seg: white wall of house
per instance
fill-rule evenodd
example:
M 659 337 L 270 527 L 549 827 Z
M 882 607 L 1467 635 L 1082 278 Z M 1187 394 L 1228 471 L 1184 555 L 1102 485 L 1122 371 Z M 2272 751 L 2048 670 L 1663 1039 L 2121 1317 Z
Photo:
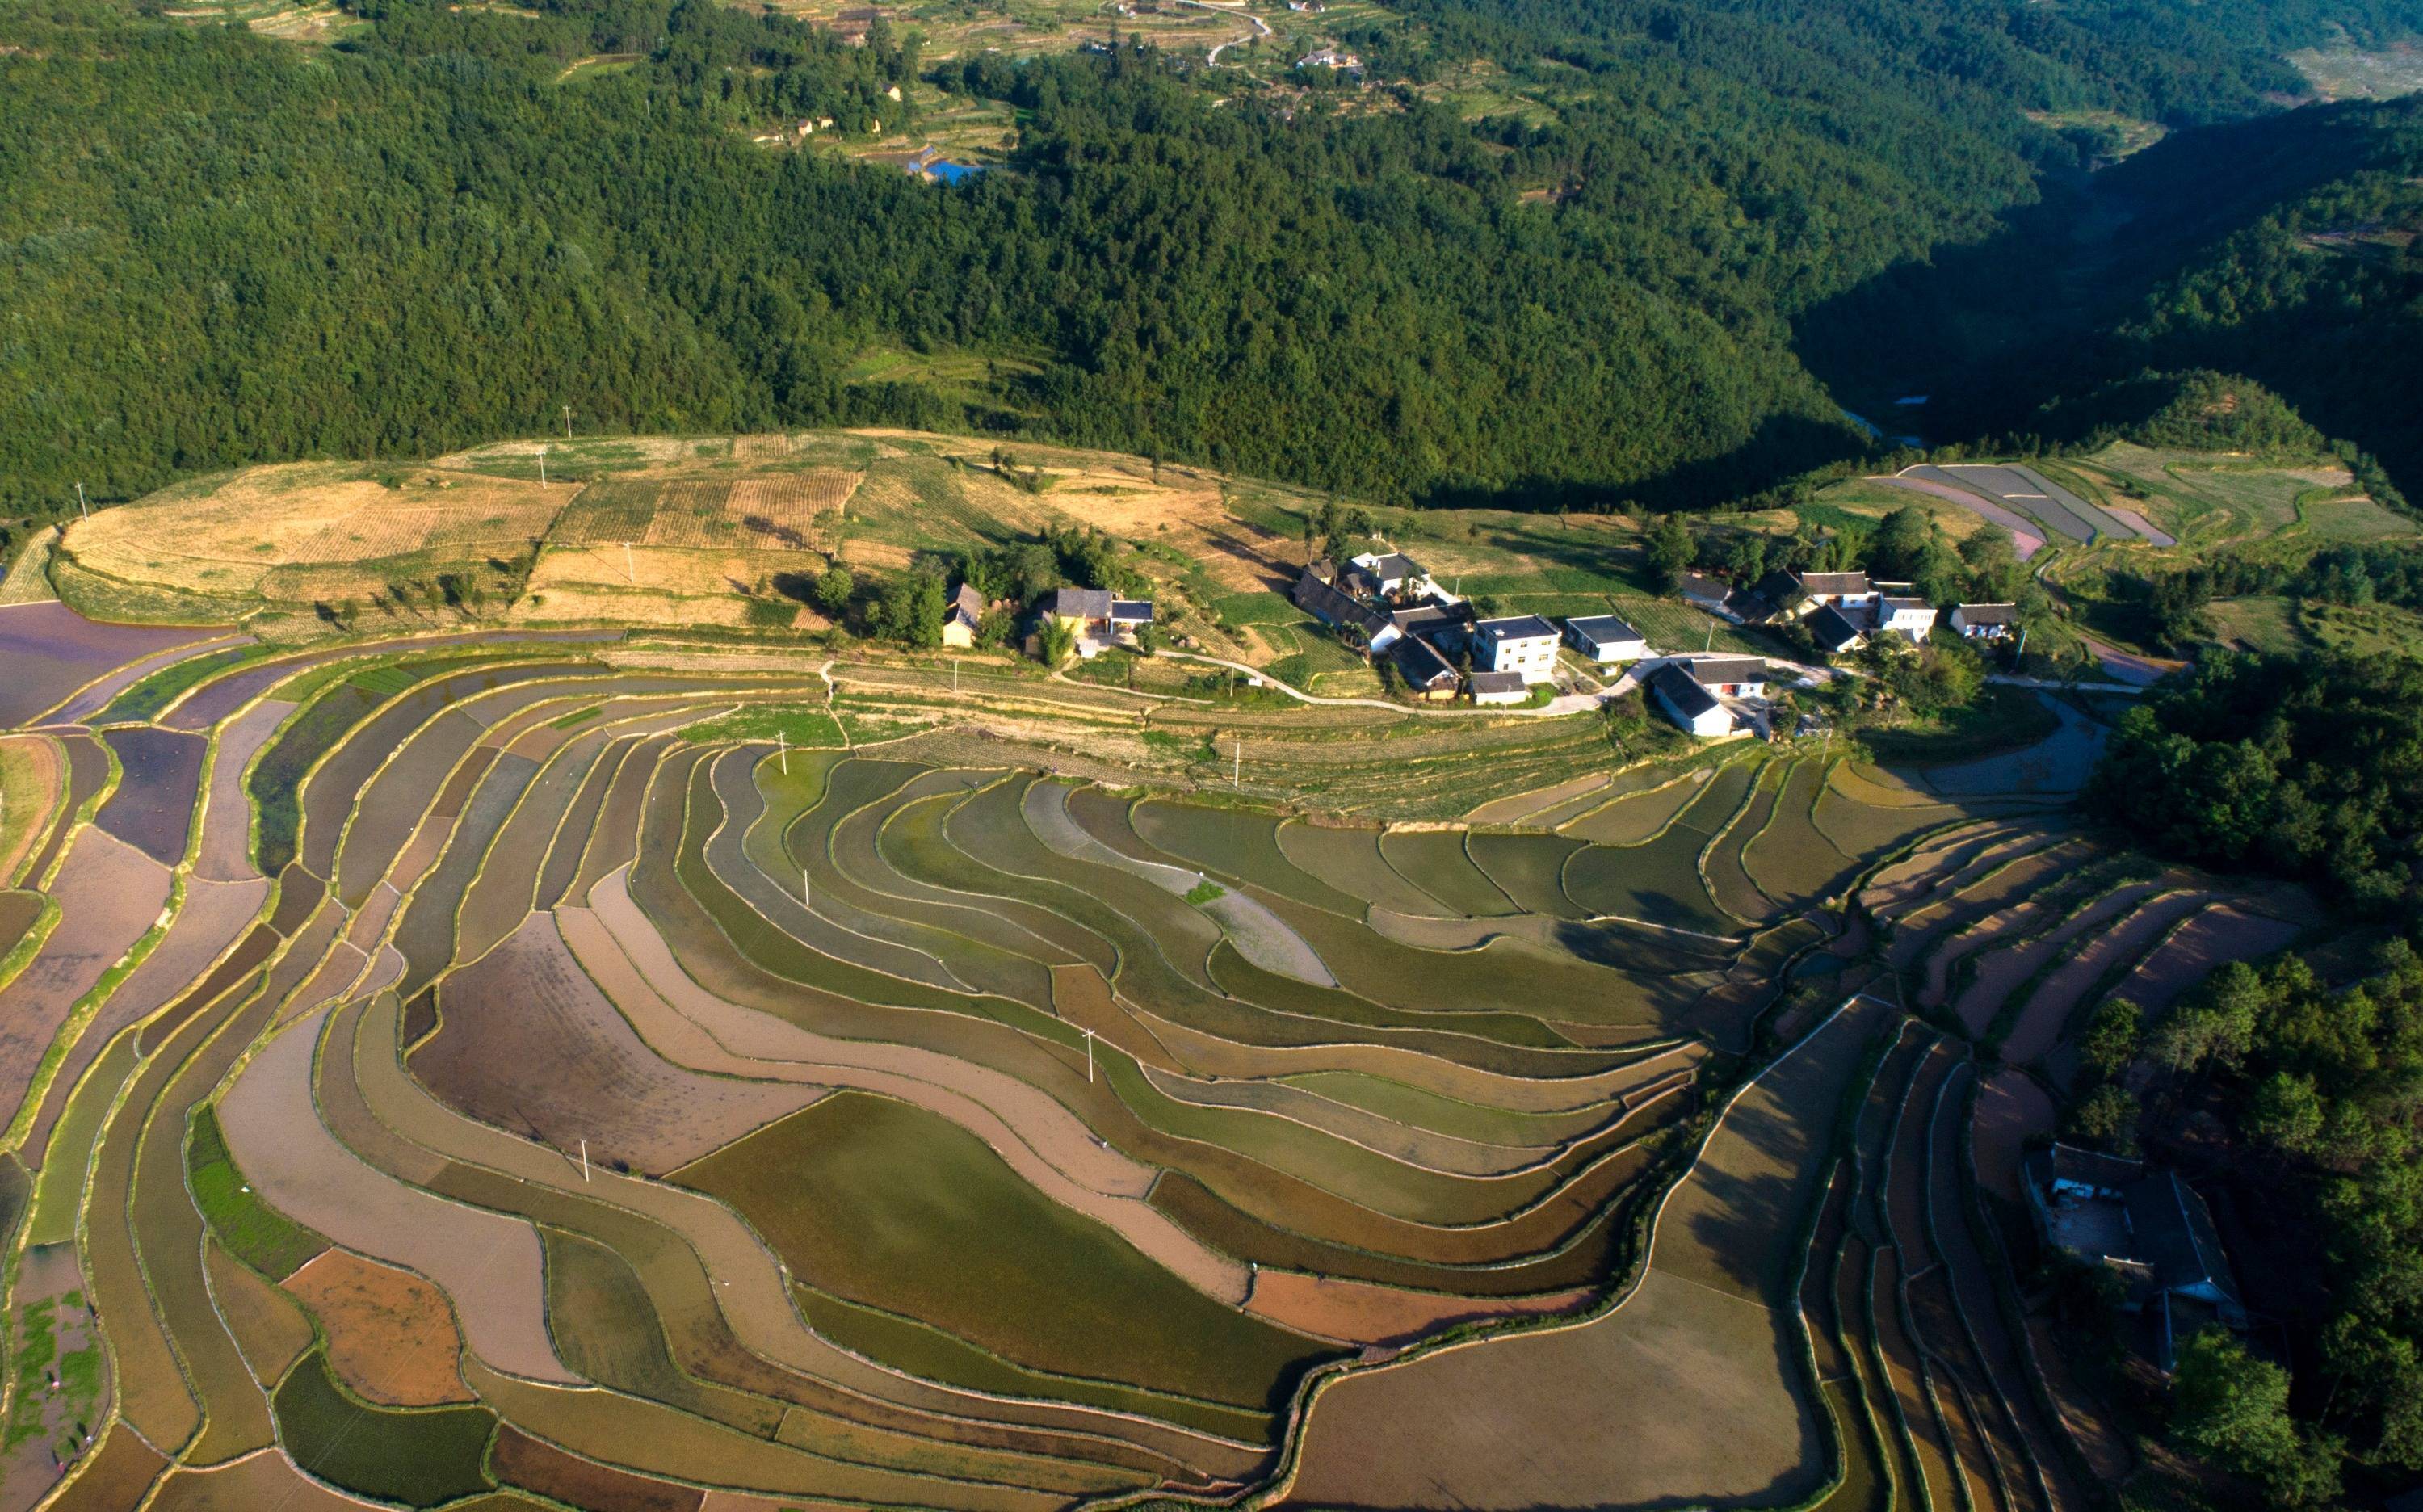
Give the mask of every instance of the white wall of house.
M 1552 680 L 1556 661 L 1557 638 L 1553 636 L 1520 638 L 1481 637 L 1475 665 L 1487 661 L 1481 670 L 1520 673 L 1527 682 L 1543 682 Z

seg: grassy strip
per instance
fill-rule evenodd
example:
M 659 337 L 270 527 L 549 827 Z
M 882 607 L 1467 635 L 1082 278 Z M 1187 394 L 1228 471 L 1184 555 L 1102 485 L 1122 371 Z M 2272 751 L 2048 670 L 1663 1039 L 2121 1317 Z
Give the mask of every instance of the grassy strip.
M 59 921 L 61 913 L 56 901 L 46 894 L 39 894 L 40 902 L 36 919 L 5 955 L 0 957 L 0 990 L 4 990 L 39 954 Z
M 843 747 L 849 743 L 833 713 L 818 706 L 768 704 L 755 705 L 686 726 L 678 733 L 684 740 L 695 743 L 714 743 L 784 739 L 790 747 L 805 749 Z
M 206 1105 L 196 1112 L 186 1151 L 188 1184 L 210 1229 L 236 1257 L 271 1279 L 283 1279 L 329 1246 L 325 1238 L 272 1209 L 245 1182 L 227 1147 L 214 1108 Z
M 270 656 L 279 648 L 259 643 L 218 649 L 173 662 L 120 692 L 92 721 L 95 726 L 121 723 L 147 723 L 192 689 L 219 674 Z

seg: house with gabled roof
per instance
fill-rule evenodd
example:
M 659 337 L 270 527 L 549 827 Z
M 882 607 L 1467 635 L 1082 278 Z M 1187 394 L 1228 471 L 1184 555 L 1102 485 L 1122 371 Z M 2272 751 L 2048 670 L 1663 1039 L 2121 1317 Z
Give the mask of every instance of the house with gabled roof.
M 1463 680 L 1456 669 L 1429 640 L 1417 635 L 1398 636 L 1386 652 L 1414 697 L 1428 701 L 1452 699 L 1459 691 Z
M 1683 663 L 1670 661 L 1656 669 L 1647 684 L 1652 700 L 1679 726 L 1698 738 L 1715 738 L 1732 733 L 1734 718 L 1717 697 L 1686 671 Z
M 1368 645 L 1385 644 L 1383 633 L 1388 624 L 1387 618 L 1338 585 L 1337 565 L 1324 558 L 1307 565 L 1291 592 L 1291 601 L 1322 622 L 1349 634 Z
M 1523 703 L 1530 694 L 1524 674 L 1514 671 L 1475 671 L 1467 681 L 1475 705 L 1503 705 Z
M 1154 607 L 1151 600 L 1118 599 L 1107 589 L 1062 587 L 1045 599 L 1042 610 L 1045 618 L 1069 624 L 1076 629 L 1078 654 L 1086 660 L 1115 645 L 1134 647 L 1137 631 L 1153 622 Z
M 1702 656 L 1678 660 L 1687 676 L 1713 694 L 1721 697 L 1763 697 L 1767 677 L 1766 661 L 1761 658 L 1732 656 Z
M 1838 606 L 1869 598 L 1877 591 L 1865 572 L 1856 570 L 1845 572 L 1804 572 L 1797 575 L 1797 581 L 1800 594 L 1813 605 L 1829 603 Z
M 1352 563 L 1374 585 L 1375 591 L 1384 596 L 1420 596 L 1433 591 L 1429 571 L 1413 559 L 1401 553 L 1364 553 L 1352 559 Z
M 974 646 L 981 619 L 987 606 L 983 596 L 970 583 L 962 581 L 956 589 L 946 609 L 942 633 L 943 646 L 958 648 L 970 648 Z
M 1858 648 L 1865 643 L 1866 632 L 1832 602 L 1819 604 L 1806 618 L 1804 622 L 1814 644 L 1821 652 L 1829 655 L 1842 655 Z
M 2023 1186 L 2036 1228 L 2046 1243 L 2083 1264 L 2109 1267 L 2123 1280 L 2125 1309 L 2156 1313 L 2161 1364 L 2169 1369 L 2177 1335 L 2209 1318 L 2238 1329 L 2248 1327 L 2249 1314 L 2206 1202 L 2174 1170 L 2149 1169 L 2141 1162 L 2056 1143 L 2023 1158 Z

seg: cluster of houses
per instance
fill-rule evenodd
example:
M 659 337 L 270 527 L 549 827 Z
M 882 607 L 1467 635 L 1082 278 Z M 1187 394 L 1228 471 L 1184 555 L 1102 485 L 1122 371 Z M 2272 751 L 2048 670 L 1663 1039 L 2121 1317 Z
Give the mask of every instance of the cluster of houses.
M 1415 698 L 1442 702 L 1466 692 L 1478 704 L 1513 704 L 1528 700 L 1531 685 L 1553 682 L 1560 631 L 1545 618 L 1530 614 L 1482 619 L 1466 600 L 1439 588 L 1420 564 L 1399 553 L 1360 555 L 1342 565 L 1324 558 L 1307 565 L 1291 597 L 1305 612 L 1360 641 L 1375 659 L 1387 658 Z M 1468 676 L 1458 664 L 1469 662 Z
M 1437 702 L 1466 695 L 1479 706 L 1526 702 L 1533 686 L 1554 683 L 1560 644 L 1595 666 L 1609 668 L 1645 661 L 1654 656 L 1642 633 L 1614 615 L 1578 616 L 1560 627 L 1538 613 L 1481 618 L 1469 603 L 1437 585 L 1420 564 L 1400 553 L 1360 555 L 1345 563 L 1318 559 L 1304 568 L 1291 596 L 1300 609 L 1363 644 L 1375 660 L 1387 659 L 1414 697 Z M 1736 701 L 1766 696 L 1766 664 L 1757 657 L 1695 656 L 1670 658 L 1646 676 L 1650 694 L 1671 720 L 1697 736 L 1731 735 L 1740 724 Z
M 1746 588 L 1697 573 L 1685 575 L 1681 596 L 1695 607 L 1740 625 L 1803 623 L 1819 651 L 1830 655 L 1848 654 L 1880 636 L 1897 636 L 1914 645 L 1924 643 L 1936 627 L 1940 612 L 1908 583 L 1872 581 L 1864 571 L 1796 573 L 1777 569 Z M 1945 623 L 1965 640 L 1991 642 L 2011 635 L 2018 612 L 2011 603 L 1961 603 L 1951 610 Z

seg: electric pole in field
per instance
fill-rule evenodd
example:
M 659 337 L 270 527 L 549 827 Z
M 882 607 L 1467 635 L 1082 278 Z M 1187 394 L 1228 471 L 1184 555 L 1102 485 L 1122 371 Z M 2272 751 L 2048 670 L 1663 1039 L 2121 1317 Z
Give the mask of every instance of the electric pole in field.
M 778 758 L 782 773 L 787 776 L 787 739 L 784 733 L 778 730 Z
M 1085 1042 L 1087 1077 L 1089 1084 L 1095 1080 L 1093 1048 L 1096 1032 L 1089 1028 L 1081 1028 Z
M 1236 740 L 1233 750 L 1234 762 L 1232 775 L 1232 787 L 1241 789 L 1242 782 L 1242 737 Z
M 546 467 L 546 449 L 543 444 L 538 454 L 538 462 L 539 481 L 543 491 L 546 488 L 547 483 Z
M 76 488 L 81 518 L 88 520 L 89 513 L 85 495 L 85 485 L 81 482 L 77 482 Z
M 584 1138 L 580 1141 L 580 1155 L 584 1184 L 590 1182 L 590 1169 L 588 1157 L 586 1152 L 586 1141 Z
M 572 435 L 571 417 L 571 409 L 568 404 L 562 406 L 564 423 L 564 434 L 568 439 Z
M 953 659 L 953 685 L 952 690 L 955 697 L 959 690 L 958 678 L 959 667 L 959 659 Z
M 812 913 L 811 881 L 809 873 L 804 863 L 802 863 L 802 882 L 801 899 L 803 909 Z
M 631 543 L 626 541 L 622 544 L 626 565 L 626 581 L 632 586 L 636 586 L 636 574 Z

